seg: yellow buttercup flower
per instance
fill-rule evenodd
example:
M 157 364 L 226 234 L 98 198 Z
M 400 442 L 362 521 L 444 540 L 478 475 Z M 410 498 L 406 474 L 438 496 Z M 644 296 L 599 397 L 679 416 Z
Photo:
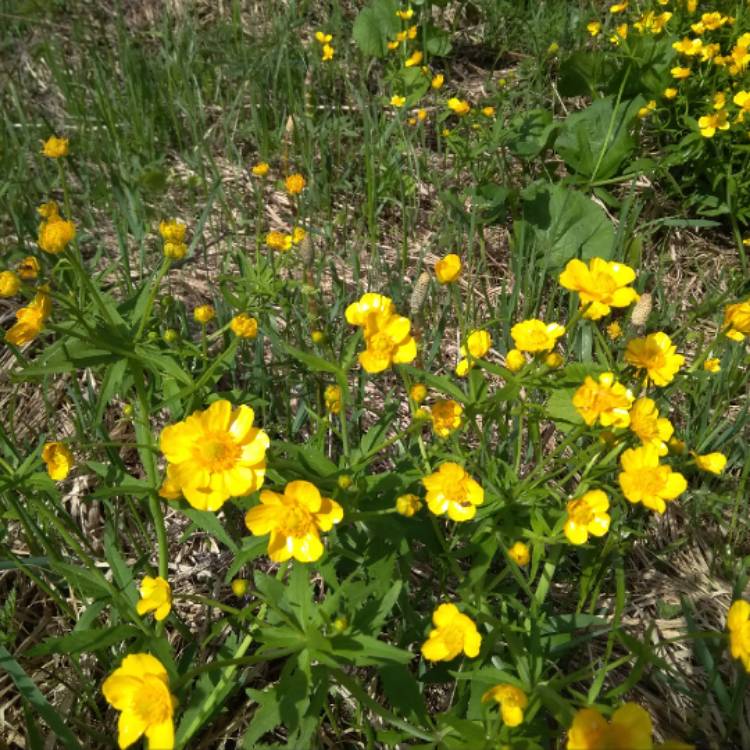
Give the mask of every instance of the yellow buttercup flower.
M 72 241 L 76 234 L 75 226 L 72 221 L 66 220 L 56 215 L 41 223 L 39 227 L 38 236 L 38 245 L 44 251 L 51 254 L 58 254 L 62 252 L 68 244 Z
M 730 16 L 725 16 L 718 12 L 714 11 L 712 12 L 703 13 L 700 20 L 700 23 L 704 30 L 715 30 L 725 25 L 729 25 L 733 24 L 735 19 Z
M 291 249 L 293 244 L 293 236 L 274 230 L 267 233 L 265 239 L 266 245 L 277 251 L 285 252 Z
M 726 111 L 722 110 L 718 112 L 702 116 L 698 119 L 698 124 L 701 135 L 706 138 L 712 138 L 715 134 L 717 130 L 727 130 L 731 127 L 728 121 L 728 116 Z
M 601 32 L 602 25 L 601 22 L 595 20 L 589 22 L 586 27 L 589 34 L 593 37 L 598 36 Z
M 627 500 L 634 504 L 641 503 L 646 507 L 662 515 L 666 509 L 666 502 L 674 500 L 687 489 L 687 482 L 682 474 L 672 471 L 671 467 L 659 463 L 659 450 L 650 443 L 639 447 L 626 450 L 619 459 L 623 470 L 618 477 L 620 486 Z
M 614 341 L 620 338 L 623 334 L 622 328 L 619 322 L 615 321 L 607 326 L 606 331 L 608 336 L 610 340 Z
M 530 319 L 515 324 L 511 329 L 511 335 L 518 350 L 532 353 L 549 351 L 556 345 L 557 339 L 564 335 L 566 329 L 558 323 L 545 323 L 538 319 Z
M 397 95 L 393 95 L 390 100 L 391 105 L 396 108 L 400 108 L 404 106 L 406 99 L 404 96 Z
M 68 148 L 69 142 L 67 138 L 60 138 L 52 136 L 44 142 L 43 147 L 42 154 L 49 158 L 60 158 L 68 155 Z
M 627 23 L 622 23 L 615 28 L 615 34 L 609 37 L 610 42 L 616 45 L 620 45 L 623 40 L 627 39 L 628 33 L 629 28 Z
M 495 107 L 490 106 L 486 106 L 481 109 L 482 116 L 483 115 L 488 118 L 490 117 L 494 117 L 496 113 L 496 111 Z
M 332 34 L 323 32 L 319 30 L 320 31 L 316 31 L 315 36 L 316 41 L 323 45 L 331 42 L 333 38 Z
M 444 74 L 441 73 L 434 76 L 431 81 L 431 87 L 436 90 L 441 88 L 444 84 L 445 79 Z
M 174 750 L 174 730 L 173 715 L 178 701 L 170 691 L 168 674 L 159 660 L 150 654 L 138 653 L 126 656 L 119 667 L 103 682 L 102 691 L 107 702 L 121 713 L 118 723 L 118 746 L 124 749 L 135 743 L 143 734 L 147 738 L 150 750 Z
M 251 167 L 251 172 L 254 176 L 263 177 L 267 175 L 270 169 L 270 165 L 266 162 L 258 162 Z
M 576 259 L 569 261 L 559 278 L 559 282 L 564 288 L 579 293 L 581 308 L 585 309 L 584 318 L 598 320 L 610 313 L 613 307 L 624 308 L 640 299 L 638 293 L 630 287 L 636 278 L 635 270 L 624 264 L 595 257 L 591 259 L 587 266 L 583 261 Z
M 667 455 L 668 449 L 667 444 L 673 435 L 674 429 L 668 418 L 660 417 L 656 404 L 652 399 L 643 397 L 635 401 L 630 411 L 630 428 L 638 437 L 644 445 L 649 444 L 656 448 L 659 456 Z
M 196 322 L 200 323 L 201 325 L 205 325 L 216 317 L 214 306 L 207 304 L 195 308 L 193 312 L 193 316 Z
M 17 294 L 21 286 L 21 281 L 18 275 L 12 271 L 7 270 L 0 273 L 0 297 L 7 298 Z
M 414 14 L 414 10 L 411 8 L 404 10 L 397 10 L 396 15 L 402 20 L 408 20 L 412 18 Z
M 258 321 L 253 317 L 245 313 L 240 313 L 232 318 L 230 325 L 230 329 L 234 334 L 240 338 L 255 338 L 258 333 Z
M 476 507 L 484 502 L 484 492 L 481 486 L 458 464 L 451 462 L 445 462 L 439 466 L 437 471 L 422 479 L 422 483 L 427 491 L 426 499 L 429 510 L 436 515 L 447 514 L 450 519 L 458 522 L 467 521 L 473 518 L 476 513 Z
M 263 430 L 253 427 L 254 410 L 244 404 L 234 409 L 228 400 L 218 400 L 203 411 L 198 411 L 182 421 L 164 428 L 160 438 L 160 447 L 168 462 L 166 480 L 161 495 L 181 493 L 191 506 L 199 510 L 218 510 L 228 498 L 246 496 L 257 490 L 263 483 L 266 467 L 266 451 L 270 440 Z
M 159 232 L 162 238 L 165 243 L 183 243 L 185 238 L 187 226 L 184 223 L 176 219 L 171 219 L 167 221 L 161 221 L 159 227 Z
M 670 12 L 665 12 L 658 14 L 653 11 L 648 11 L 642 15 L 638 21 L 633 24 L 634 28 L 641 33 L 648 32 L 655 35 L 662 33 L 666 24 L 671 18 L 673 14 Z
M 338 385 L 330 384 L 325 388 L 324 394 L 324 398 L 326 410 L 332 414 L 336 414 L 340 413 L 342 404 L 342 390 Z
M 320 330 L 313 330 L 311 334 L 311 339 L 313 343 L 318 344 L 325 342 L 326 338 L 326 334 Z
M 393 364 L 407 363 L 413 361 L 416 357 L 417 351 L 415 339 L 410 335 L 410 321 L 405 317 L 394 315 L 386 319 L 379 319 L 377 329 L 366 336 L 366 349 L 358 355 L 359 362 L 366 372 L 373 374 L 381 372 L 389 368 Z
M 510 727 L 514 727 L 520 725 L 523 721 L 524 711 L 528 704 L 528 699 L 524 691 L 517 687 L 506 683 L 495 686 L 491 688 L 482 695 L 482 702 L 496 701 L 500 706 L 501 716 L 504 724 Z
M 333 46 L 327 43 L 322 46 L 321 53 L 321 61 L 325 62 L 333 60 L 335 52 L 335 50 Z
M 726 336 L 735 341 L 742 342 L 746 336 L 750 336 L 750 297 L 746 300 L 726 306 L 724 312 L 723 328 Z
M 286 190 L 290 195 L 298 195 L 303 191 L 306 185 L 306 181 L 303 175 L 296 173 L 286 177 L 284 182 Z
M 656 100 L 650 100 L 645 106 L 640 108 L 637 113 L 637 116 L 642 119 L 647 117 L 656 109 L 657 105 Z
M 717 373 L 721 371 L 721 362 L 719 358 L 709 358 L 704 361 L 703 365 L 703 369 L 708 372 L 713 373 Z
M 700 39 L 690 39 L 689 37 L 685 37 L 681 40 L 673 43 L 672 46 L 677 52 L 686 56 L 694 56 L 699 55 L 703 47 L 703 41 Z
M 260 505 L 250 509 L 245 516 L 246 527 L 255 535 L 270 534 L 268 554 L 273 562 L 283 562 L 292 558 L 302 562 L 314 562 L 323 555 L 324 549 L 320 536 L 320 531 L 329 532 L 343 517 L 343 508 L 332 499 L 322 496 L 317 488 L 310 482 L 299 480 L 287 483 L 283 495 L 266 489 L 260 493 Z
M 613 14 L 617 14 L 622 13 L 628 8 L 628 1 L 614 4 L 609 8 L 609 12 Z
M 292 233 L 291 238 L 292 244 L 296 246 L 303 242 L 307 236 L 307 233 L 305 229 L 301 227 L 295 227 Z
M 727 462 L 727 458 L 722 452 L 712 452 L 712 453 L 701 455 L 694 453 L 692 455 L 696 465 L 700 470 L 717 475 L 722 474 Z
M 421 404 L 426 397 L 427 393 L 427 388 L 424 384 L 420 383 L 416 383 L 410 388 L 409 395 L 412 400 L 417 404 Z
M 647 711 L 635 703 L 625 703 L 615 711 L 609 723 L 596 709 L 586 708 L 578 711 L 568 732 L 566 750 L 650 750 L 653 746 L 652 738 L 653 730 L 652 722 Z
M 733 658 L 741 660 L 746 671 L 750 674 L 750 603 L 743 600 L 735 600 L 728 611 L 727 622 L 727 628 L 729 632 L 731 654 Z
M 428 633 L 428 639 L 421 645 L 421 651 L 424 658 L 430 661 L 451 661 L 463 652 L 467 656 L 471 658 L 478 656 L 481 646 L 481 636 L 478 631 L 475 624 L 468 616 L 461 613 L 456 605 L 448 603 L 439 605 L 433 614 L 432 621 L 435 627 Z
M 436 262 L 434 268 L 436 277 L 439 283 L 444 285 L 454 282 L 460 276 L 462 265 L 460 257 L 456 254 L 451 253 L 445 256 Z
M 471 108 L 470 104 L 465 100 L 453 97 L 448 100 L 447 105 L 450 110 L 460 117 L 464 116 L 470 112 Z
M 512 372 L 518 372 L 525 366 L 526 362 L 525 354 L 518 349 L 513 349 L 509 350 L 505 357 L 505 367 Z
M 409 40 L 411 40 L 415 39 L 417 35 L 418 29 L 416 25 L 413 25 L 408 28 L 406 33 Z
M 165 242 L 163 246 L 163 250 L 165 257 L 174 260 L 180 260 L 186 255 L 188 247 L 186 243 Z
M 440 438 L 445 438 L 461 426 L 463 409 L 459 403 L 451 399 L 440 400 L 431 406 L 430 414 L 432 421 L 433 430 Z
M 49 442 L 44 444 L 41 456 L 46 465 L 48 475 L 55 481 L 62 481 L 67 477 L 74 462 L 74 456 L 65 444 L 61 442 Z
M 53 200 L 42 204 L 37 208 L 37 213 L 44 219 L 49 219 L 59 216 L 59 208 L 57 203 Z
M 667 87 L 669 88 L 664 89 L 663 94 L 665 98 L 670 99 L 674 99 L 678 94 L 678 89 L 671 87 Z
M 413 52 L 405 62 L 405 67 L 413 67 L 419 65 L 422 61 L 423 57 L 423 53 L 418 50 Z
M 556 352 L 552 352 L 547 354 L 544 360 L 545 365 L 550 368 L 555 369 L 561 367 L 564 361 L 563 356 Z
M 509 557 L 515 561 L 517 565 L 522 567 L 526 565 L 530 562 L 530 550 L 527 544 L 519 540 L 514 543 L 507 551 Z
M 345 311 L 345 318 L 349 324 L 361 327 L 366 338 L 380 328 L 380 320 L 389 318 L 396 315 L 396 310 L 391 298 L 377 293 L 367 292 L 358 301 L 350 304 Z
M 474 360 L 484 357 L 491 348 L 492 342 L 490 333 L 484 330 L 476 330 L 471 332 L 467 338 L 467 344 L 460 347 L 460 353 L 462 358 L 457 364 L 455 371 L 459 377 L 464 377 L 473 366 Z
M 475 358 L 481 358 L 485 356 L 490 349 L 492 344 L 492 338 L 488 331 L 479 329 L 471 332 L 467 338 L 466 349 L 471 356 Z
M 678 80 L 682 80 L 688 78 L 691 74 L 691 70 L 692 69 L 680 66 L 676 66 L 670 69 L 671 76 Z
M 153 610 L 156 621 L 161 621 L 165 619 L 171 610 L 172 604 L 172 595 L 171 588 L 167 580 L 158 576 L 157 577 L 145 576 L 141 583 L 140 590 L 141 598 L 136 604 L 136 611 L 141 616 Z
M 664 386 L 672 382 L 676 374 L 685 362 L 685 356 L 676 353 L 676 346 L 672 344 L 670 337 L 665 332 L 655 332 L 643 338 L 634 339 L 628 342 L 624 356 L 626 361 L 638 369 L 645 369 L 647 373 L 647 378 L 657 386 Z
M 567 517 L 564 527 L 564 534 L 571 543 L 577 545 L 585 544 L 590 534 L 600 537 L 606 534 L 609 529 L 611 519 L 607 511 L 609 507 L 609 498 L 602 490 L 591 490 L 578 498 L 570 500 L 567 504 Z
M 17 322 L 5 333 L 5 341 L 14 345 L 19 346 L 27 344 L 39 335 L 51 311 L 51 303 L 49 295 L 43 290 L 36 294 L 34 300 L 28 305 L 17 310 L 16 315 Z
M 733 103 L 739 107 L 741 107 L 737 117 L 737 122 L 743 122 L 746 115 L 750 114 L 750 92 L 744 90 L 740 90 L 733 96 Z
M 723 109 L 726 105 L 726 93 L 722 91 L 715 93 L 713 99 L 713 107 L 715 110 L 719 110 Z
M 591 376 L 587 376 L 583 384 L 573 396 L 572 403 L 587 425 L 591 426 L 598 420 L 603 427 L 629 427 L 630 417 L 629 411 L 634 400 L 634 396 L 629 389 L 616 381 L 613 373 L 607 372 L 599 375 L 598 380 L 594 380 Z
M 408 517 L 414 516 L 422 507 L 422 503 L 420 499 L 417 495 L 409 493 L 398 497 L 396 501 L 396 511 L 401 515 Z

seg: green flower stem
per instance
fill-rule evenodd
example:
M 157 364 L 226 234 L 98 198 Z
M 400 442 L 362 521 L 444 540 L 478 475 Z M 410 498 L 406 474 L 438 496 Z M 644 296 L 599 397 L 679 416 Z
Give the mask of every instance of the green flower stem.
M 140 341 L 149 319 L 156 295 L 159 289 L 161 281 L 171 266 L 171 259 L 165 256 L 159 269 L 155 277 L 152 282 L 152 285 L 143 314 L 136 333 L 134 337 L 134 341 Z
M 157 538 L 158 550 L 158 561 L 159 576 L 166 580 L 168 576 L 168 545 L 164 519 L 157 490 L 158 476 L 154 455 L 150 421 L 149 403 L 145 387 L 145 378 L 141 363 L 132 360 L 131 367 L 136 390 L 138 408 L 135 421 L 136 439 L 140 447 L 139 454 L 151 487 L 149 493 L 149 509 L 153 519 Z

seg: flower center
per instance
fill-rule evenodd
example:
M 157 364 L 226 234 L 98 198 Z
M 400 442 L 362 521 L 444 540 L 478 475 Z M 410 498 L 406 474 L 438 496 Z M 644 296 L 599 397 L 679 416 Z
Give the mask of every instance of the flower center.
M 305 508 L 298 504 L 287 507 L 286 515 L 281 525 L 281 530 L 284 536 L 288 537 L 301 538 L 317 528 L 313 515 Z
M 440 629 L 440 636 L 450 653 L 457 654 L 463 650 L 464 642 L 464 632 L 462 628 L 454 625 L 448 625 Z
M 610 299 L 613 293 L 617 290 L 618 286 L 614 279 L 611 275 L 604 273 L 598 273 L 593 276 L 591 289 L 589 290 L 592 296 L 599 300 L 603 300 Z
M 224 471 L 234 466 L 241 452 L 240 446 L 236 444 L 228 433 L 221 433 L 215 432 L 205 434 L 202 440 L 195 448 L 195 461 L 203 468 L 213 472 Z
M 380 332 L 371 336 L 366 346 L 372 351 L 377 354 L 383 355 L 389 353 L 392 347 L 392 343 L 389 337 L 384 333 Z
M 665 485 L 665 474 L 664 469 L 668 469 L 668 467 L 662 466 L 648 468 L 642 467 L 638 473 L 638 480 L 641 491 L 645 495 L 659 496 Z
M 577 525 L 586 526 L 594 520 L 594 514 L 588 503 L 581 498 L 572 502 L 568 511 L 569 516 Z
M 443 494 L 452 502 L 464 505 L 469 504 L 466 497 L 467 493 L 465 483 L 463 479 L 454 479 L 456 480 L 447 479 L 443 487 Z
M 148 726 L 159 724 L 170 718 L 172 710 L 171 698 L 167 687 L 161 679 L 154 675 L 146 675 L 142 679 L 141 689 L 134 695 L 132 707 L 135 714 Z

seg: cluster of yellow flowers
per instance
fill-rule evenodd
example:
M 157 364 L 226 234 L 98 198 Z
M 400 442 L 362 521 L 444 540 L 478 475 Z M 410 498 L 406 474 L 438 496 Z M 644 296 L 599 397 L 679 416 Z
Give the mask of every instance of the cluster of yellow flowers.
M 317 31 L 315 34 L 315 39 L 321 46 L 321 59 L 324 63 L 332 60 L 335 54 L 335 50 L 331 43 L 333 39 L 332 35 L 329 33 L 325 33 L 322 31 Z
M 683 36 L 670 45 L 683 59 L 671 68 L 670 73 L 676 84 L 665 88 L 661 95 L 667 100 L 675 99 L 680 92 L 676 85 L 688 79 L 697 78 L 699 87 L 688 92 L 691 99 L 707 94 L 711 109 L 697 117 L 699 133 L 706 138 L 713 138 L 717 132 L 729 130 L 733 123 L 742 123 L 750 110 L 750 92 L 741 87 L 735 88 L 733 80 L 744 74 L 750 64 L 750 33 L 736 33 L 734 17 L 715 11 L 702 12 L 698 20 L 694 20 L 698 2 L 691 0 L 673 12 L 656 9 L 640 11 L 640 15 L 634 17 L 632 28 L 640 35 L 661 35 L 670 23 L 679 22 Z M 615 24 L 610 40 L 615 46 L 626 42 L 631 26 L 626 22 Z M 620 2 L 610 6 L 609 13 L 615 19 L 629 11 L 629 2 Z M 603 24 L 598 20 L 591 20 L 586 27 L 591 36 L 596 37 L 603 33 Z M 657 100 L 651 99 L 637 114 L 643 119 L 657 109 Z M 723 84 L 711 73 L 722 71 Z M 657 0 L 659 6 L 669 5 L 669 0 Z M 733 114 L 729 109 L 730 102 L 738 108 Z
M 163 252 L 166 257 L 172 260 L 178 260 L 183 258 L 187 251 L 187 246 L 184 241 L 186 232 L 186 225 L 176 219 L 160 222 L 159 231 L 163 241 Z

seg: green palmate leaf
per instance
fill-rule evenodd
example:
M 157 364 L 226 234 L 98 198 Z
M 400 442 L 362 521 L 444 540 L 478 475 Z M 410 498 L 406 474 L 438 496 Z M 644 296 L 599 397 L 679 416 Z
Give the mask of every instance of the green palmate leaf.
M 77 653 L 102 650 L 116 644 L 121 644 L 142 633 L 136 626 L 123 624 L 113 628 L 92 629 L 75 631 L 65 636 L 48 639 L 26 651 L 25 657 L 34 657 L 54 653 L 77 654 Z
M 400 29 L 400 22 L 396 15 L 399 6 L 395 0 L 374 0 L 358 13 L 353 26 L 352 35 L 363 54 L 369 56 L 382 57 L 386 55 L 388 50 L 387 43 Z
M 638 110 L 646 101 L 641 97 L 616 105 L 613 96 L 596 100 L 584 110 L 568 115 L 561 128 L 555 143 L 555 150 L 565 161 L 568 168 L 580 175 L 589 179 L 605 179 L 616 175 L 620 167 L 635 149 L 636 141 L 631 131 Z
M 430 55 L 434 56 L 443 57 L 451 53 L 452 46 L 449 32 L 429 24 L 424 30 L 424 48 Z
M 50 704 L 33 681 L 26 673 L 21 666 L 4 646 L 0 645 L 0 669 L 7 673 L 24 699 L 29 702 L 34 709 L 53 731 L 63 747 L 67 750 L 81 750 L 81 746 L 63 719 Z
M 586 259 L 597 256 L 608 260 L 612 256 L 615 235 L 613 226 L 605 212 L 582 193 L 571 188 L 558 184 L 549 185 L 536 183 L 523 194 L 522 220 L 514 225 L 514 231 L 519 239 L 524 234 L 521 222 L 532 229 L 532 241 L 535 249 L 552 267 L 560 267 L 576 256 Z

